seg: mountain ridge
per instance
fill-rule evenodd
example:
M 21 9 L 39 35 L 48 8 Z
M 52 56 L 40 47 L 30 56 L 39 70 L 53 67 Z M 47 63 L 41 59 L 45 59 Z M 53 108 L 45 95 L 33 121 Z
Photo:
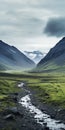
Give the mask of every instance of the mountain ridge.
M 6 70 L 7 68 L 10 69 L 26 69 L 33 68 L 35 65 L 35 63 L 27 57 L 19 50 L 15 47 L 10 45 L 9 45 L 1 40 L 0 41 L 0 66 L 5 66 L 4 67 Z M 1 70 L 1 67 L 0 68 Z
M 50 50 L 47 54 L 38 64 L 36 69 L 39 71 L 46 71 L 44 70 L 48 71 L 51 70 L 55 70 L 59 69 L 59 72 L 61 68 L 64 68 L 65 64 L 65 37 L 63 37 L 54 47 L 50 49 Z

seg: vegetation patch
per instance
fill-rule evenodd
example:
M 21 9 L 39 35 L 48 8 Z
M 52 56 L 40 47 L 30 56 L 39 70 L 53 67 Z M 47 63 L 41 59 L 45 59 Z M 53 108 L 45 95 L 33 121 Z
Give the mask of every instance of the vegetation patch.
M 19 89 L 16 85 L 16 81 L 8 80 L 6 80 L 6 76 L 4 79 L 0 79 L 0 111 L 3 111 L 4 109 L 9 107 L 10 106 L 15 106 L 15 103 L 11 95 L 19 91 Z
M 63 72 L 62 74 L 58 73 L 52 73 L 54 74 L 50 73 L 22 73 L 24 74 L 19 73 L 15 73 L 9 74 L 6 73 L 4 74 L 5 73 L 1 74 L 0 79 L 0 110 L 1 110 L 9 105 L 14 106 L 15 104 L 13 100 L 14 99 L 11 99 L 10 95 L 13 93 L 19 92 L 21 90 L 17 87 L 17 83 L 20 82 L 25 82 L 27 86 L 34 90 L 35 92 L 36 90 L 36 97 L 41 101 L 45 103 L 50 103 L 58 106 L 61 107 L 65 108 L 65 75 Z

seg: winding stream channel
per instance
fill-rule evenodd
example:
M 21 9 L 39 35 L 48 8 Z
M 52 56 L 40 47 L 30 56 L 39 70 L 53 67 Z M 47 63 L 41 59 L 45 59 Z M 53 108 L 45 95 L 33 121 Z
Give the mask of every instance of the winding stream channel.
M 42 111 L 32 104 L 30 95 L 31 95 L 30 91 L 29 91 L 24 88 L 24 83 L 20 83 L 19 85 L 18 83 L 18 87 L 23 87 L 21 88 L 25 89 L 26 92 L 27 90 L 28 94 L 20 99 L 19 103 L 25 108 L 26 108 L 26 110 L 34 115 L 34 118 L 37 122 L 38 123 L 42 125 L 44 128 L 45 123 L 49 129 L 50 130 L 65 130 L 65 124 L 61 123 L 59 123 L 61 122 L 54 119 L 51 119 L 50 115 L 48 115 L 42 112 Z

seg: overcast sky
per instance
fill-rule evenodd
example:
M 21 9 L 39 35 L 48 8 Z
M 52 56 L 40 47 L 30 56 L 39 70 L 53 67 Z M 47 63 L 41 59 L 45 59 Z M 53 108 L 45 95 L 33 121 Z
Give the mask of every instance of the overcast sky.
M 42 52 L 46 52 L 52 47 L 64 36 L 65 36 L 65 0 L 0 0 L 0 39 L 7 43 L 11 45 L 13 45 L 17 47 L 21 50 L 23 51 L 27 50 L 28 51 L 37 50 L 41 50 Z

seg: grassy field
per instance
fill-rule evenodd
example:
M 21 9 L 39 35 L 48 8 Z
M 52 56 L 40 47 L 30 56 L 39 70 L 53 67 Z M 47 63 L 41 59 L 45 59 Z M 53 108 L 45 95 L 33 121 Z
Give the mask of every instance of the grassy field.
M 10 95 L 19 91 L 21 90 L 17 87 L 17 83 L 21 81 L 24 82 L 26 82 L 27 86 L 31 87 L 30 88 L 35 90 L 36 92 L 36 97 L 41 101 L 45 103 L 49 103 L 54 105 L 58 105 L 57 106 L 65 108 L 65 74 L 56 73 L 52 74 L 53 73 L 49 74 L 51 73 L 44 74 L 46 73 L 42 74 L 44 73 L 28 73 L 24 74 L 26 73 L 20 74 L 14 74 L 0 73 L 0 111 L 1 111 L 5 108 L 9 106 L 15 106 L 15 104 L 11 98 L 10 99 Z

